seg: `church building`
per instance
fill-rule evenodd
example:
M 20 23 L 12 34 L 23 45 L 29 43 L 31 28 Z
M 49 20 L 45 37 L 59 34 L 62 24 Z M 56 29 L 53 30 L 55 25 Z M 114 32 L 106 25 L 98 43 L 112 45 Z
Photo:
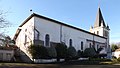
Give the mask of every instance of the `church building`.
M 108 25 L 106 25 L 100 9 L 99 7 L 98 10 L 98 11 L 95 23 L 93 24 L 95 25 L 90 27 L 90 31 L 87 31 L 77 27 L 72 26 L 56 20 L 50 18 L 37 14 L 34 13 L 29 16 L 18 28 L 14 36 L 14 41 L 15 39 L 16 44 L 18 47 L 23 53 L 21 53 L 22 56 L 26 55 L 30 58 L 31 58 L 28 53 L 27 50 L 28 46 L 30 46 L 32 44 L 42 44 L 43 46 L 47 46 L 49 47 L 56 44 L 57 43 L 62 43 L 62 42 L 66 44 L 68 48 L 70 46 L 76 47 L 75 48 L 76 50 L 80 50 L 83 51 L 87 48 L 95 47 L 96 50 L 101 47 L 105 48 L 107 52 L 107 48 L 109 47 L 109 31 L 110 29 Z

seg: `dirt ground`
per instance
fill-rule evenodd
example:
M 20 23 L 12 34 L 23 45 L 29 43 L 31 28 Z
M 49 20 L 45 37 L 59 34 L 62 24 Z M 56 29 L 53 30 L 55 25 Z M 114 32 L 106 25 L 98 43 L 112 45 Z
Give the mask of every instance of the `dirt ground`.
M 0 68 L 119 68 L 120 66 L 119 64 L 115 65 L 68 65 L 54 64 L 32 64 L 18 63 L 0 63 Z

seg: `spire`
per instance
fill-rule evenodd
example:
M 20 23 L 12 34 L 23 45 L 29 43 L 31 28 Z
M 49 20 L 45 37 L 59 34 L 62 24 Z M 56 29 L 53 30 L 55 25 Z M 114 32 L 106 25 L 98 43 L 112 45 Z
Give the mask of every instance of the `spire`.
M 95 23 L 94 22 L 94 27 L 100 27 L 102 23 L 103 28 L 104 27 L 106 27 L 103 17 L 99 6 L 98 11 Z

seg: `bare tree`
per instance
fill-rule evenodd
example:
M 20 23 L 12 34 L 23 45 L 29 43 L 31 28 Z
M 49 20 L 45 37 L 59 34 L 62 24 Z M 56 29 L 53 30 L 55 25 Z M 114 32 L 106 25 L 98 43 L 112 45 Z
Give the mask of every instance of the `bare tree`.
M 1 9 L 0 12 L 0 29 L 3 28 L 9 27 L 10 25 L 9 21 L 5 18 L 5 17 L 8 12 L 3 12 Z
M 8 39 L 10 39 L 9 36 L 8 36 L 4 33 L 7 31 L 3 29 L 5 29 L 9 27 L 10 27 L 10 23 L 6 18 L 6 14 L 9 12 L 3 12 L 1 9 L 0 12 L 0 46 L 3 46 L 7 44 L 8 43 Z

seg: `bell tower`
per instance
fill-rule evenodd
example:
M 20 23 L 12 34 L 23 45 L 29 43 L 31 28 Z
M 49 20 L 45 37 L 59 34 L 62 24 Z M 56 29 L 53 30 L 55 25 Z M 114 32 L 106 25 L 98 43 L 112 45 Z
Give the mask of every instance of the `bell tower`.
M 102 13 L 100 8 L 99 6 L 96 18 L 94 25 L 95 26 L 91 26 L 90 28 L 90 32 L 104 37 L 109 38 L 109 30 L 110 30 L 108 25 L 106 26 L 104 19 L 102 15 Z
M 94 24 L 95 25 L 90 27 L 90 32 L 100 36 L 102 36 L 106 38 L 106 47 L 107 51 L 110 50 L 109 41 L 109 33 L 110 29 L 107 23 L 107 25 L 106 25 L 103 17 L 102 14 L 100 7 L 99 6 L 96 18 L 96 19 Z

